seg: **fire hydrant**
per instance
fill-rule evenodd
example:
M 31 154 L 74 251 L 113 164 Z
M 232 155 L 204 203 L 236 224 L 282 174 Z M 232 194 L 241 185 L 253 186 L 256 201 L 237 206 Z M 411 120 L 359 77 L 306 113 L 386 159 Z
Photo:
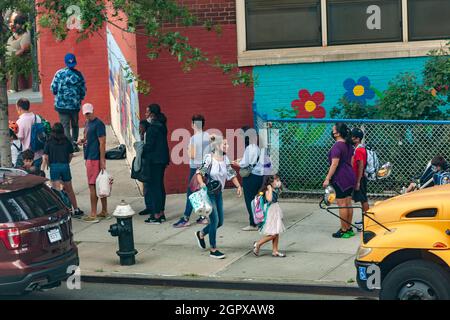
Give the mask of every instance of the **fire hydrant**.
M 110 226 L 109 233 L 114 237 L 118 236 L 119 244 L 119 249 L 116 253 L 120 258 L 120 265 L 135 265 L 135 255 L 139 252 L 135 249 L 134 244 L 132 218 L 135 213 L 129 204 L 122 200 L 115 210 L 113 216 L 117 219 L 117 223 Z

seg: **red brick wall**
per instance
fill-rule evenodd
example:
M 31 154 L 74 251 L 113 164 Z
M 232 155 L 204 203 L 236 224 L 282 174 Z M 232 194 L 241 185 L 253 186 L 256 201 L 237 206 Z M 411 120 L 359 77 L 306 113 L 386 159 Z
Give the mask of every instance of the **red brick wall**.
M 236 24 L 236 17 L 235 0 L 179 0 L 178 2 L 183 5 L 189 8 L 190 12 L 198 18 L 198 24 L 202 24 L 206 21 L 212 21 L 216 24 L 224 25 L 225 24 Z M 175 25 L 167 25 L 170 26 L 177 26 Z
M 184 73 L 175 58 L 167 54 L 161 56 L 158 60 L 150 61 L 146 56 L 145 39 L 138 37 L 138 64 L 139 74 L 151 83 L 152 91 L 148 96 L 140 95 L 139 99 L 142 116 L 146 105 L 154 102 L 159 103 L 168 118 L 169 138 L 174 129 L 183 128 L 190 129 L 191 116 L 195 113 L 202 113 L 206 118 L 206 129 L 215 128 L 221 130 L 239 128 L 245 125 L 253 125 L 252 110 L 253 88 L 237 87 L 233 86 L 229 77 L 217 69 L 210 66 L 201 65 L 190 72 Z M 223 32 L 220 36 L 201 27 L 191 27 L 184 33 L 189 37 L 191 44 L 199 47 L 210 56 L 220 55 L 225 62 L 237 62 L 237 52 L 236 25 L 223 25 Z M 166 188 L 169 193 L 178 193 L 186 191 L 187 183 L 188 166 L 171 164 L 166 172 Z M 174 146 L 177 142 L 170 142 L 170 148 Z
M 58 120 L 58 116 L 54 108 L 54 97 L 50 89 L 50 85 L 54 75 L 57 70 L 64 67 L 64 57 L 66 53 L 71 52 L 76 55 L 78 64 L 77 69 L 81 71 L 85 77 L 87 88 L 87 95 L 84 102 L 90 102 L 96 107 L 96 111 L 99 117 L 107 123 L 110 123 L 110 109 L 108 89 L 108 65 L 106 43 L 106 34 L 104 29 L 93 37 L 76 44 L 76 35 L 72 32 L 65 41 L 57 42 L 49 30 L 44 29 L 39 32 L 41 32 L 38 43 L 39 71 L 40 69 L 41 85 L 40 90 L 43 97 L 43 102 L 39 104 L 32 104 L 32 110 L 40 114 L 53 123 Z M 9 115 L 10 119 L 16 119 L 17 115 L 13 104 L 9 109 Z

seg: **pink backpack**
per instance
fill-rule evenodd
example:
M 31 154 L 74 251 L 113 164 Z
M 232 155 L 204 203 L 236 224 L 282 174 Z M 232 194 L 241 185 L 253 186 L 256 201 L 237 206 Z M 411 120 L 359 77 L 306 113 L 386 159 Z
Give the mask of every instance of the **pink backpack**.
M 251 203 L 253 216 L 254 222 L 258 225 L 263 223 L 265 218 L 265 212 L 266 206 L 264 202 L 264 196 L 257 194 Z

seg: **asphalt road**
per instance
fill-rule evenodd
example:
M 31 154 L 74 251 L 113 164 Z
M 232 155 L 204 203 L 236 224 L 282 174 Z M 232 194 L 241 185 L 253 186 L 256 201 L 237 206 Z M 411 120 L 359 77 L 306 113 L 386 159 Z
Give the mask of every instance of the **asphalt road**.
M 316 295 L 300 293 L 287 293 L 237 290 L 211 289 L 184 288 L 176 287 L 162 287 L 135 285 L 112 284 L 82 283 L 80 289 L 69 290 L 64 286 L 44 292 L 34 292 L 25 296 L 13 297 L 5 297 L 0 296 L 0 300 L 363 300 L 368 298 L 362 297 Z

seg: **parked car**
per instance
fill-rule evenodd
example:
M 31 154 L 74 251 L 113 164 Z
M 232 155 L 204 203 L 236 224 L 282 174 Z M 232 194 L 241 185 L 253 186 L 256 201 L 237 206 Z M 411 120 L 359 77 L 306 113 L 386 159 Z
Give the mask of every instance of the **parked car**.
M 57 287 L 71 275 L 68 270 L 73 272 L 75 268 L 70 266 L 79 266 L 78 249 L 73 239 L 71 215 L 68 209 L 46 183 L 47 179 L 32 175 L 20 170 L 0 168 L 0 294 L 14 295 L 32 291 Z
M 375 204 L 368 216 L 376 220 L 380 225 L 367 217 L 364 218 L 364 231 L 361 244 L 356 257 L 355 264 L 357 271 L 357 280 L 359 287 L 365 290 L 373 288 L 378 276 L 380 288 L 380 299 L 387 300 L 450 300 L 450 185 L 442 185 L 421 190 L 392 198 Z

